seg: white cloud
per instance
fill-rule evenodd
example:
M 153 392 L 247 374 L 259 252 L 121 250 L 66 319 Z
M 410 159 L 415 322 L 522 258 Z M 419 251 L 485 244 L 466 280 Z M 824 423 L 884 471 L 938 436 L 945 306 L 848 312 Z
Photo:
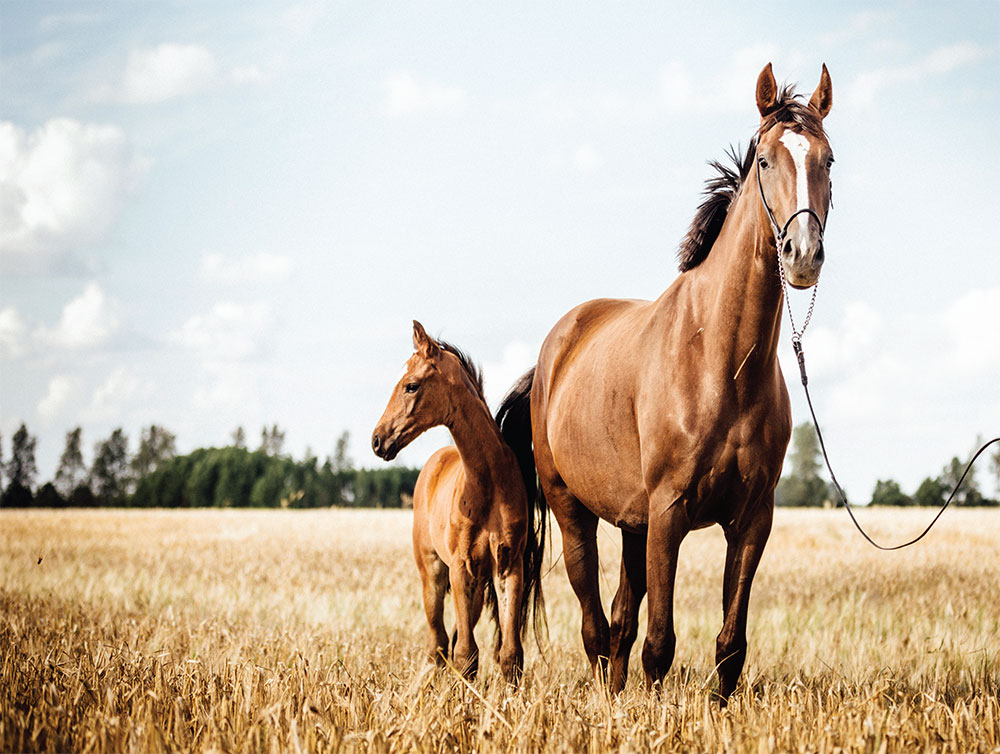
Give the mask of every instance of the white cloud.
M 155 103 L 196 93 L 214 85 L 218 79 L 218 65 L 213 54 L 203 46 L 166 43 L 153 48 L 133 50 L 130 54 L 122 78 L 119 96 L 125 102 L 144 104 Z
M 117 300 L 108 298 L 96 283 L 90 282 L 82 293 L 64 306 L 60 319 L 53 329 L 41 328 L 39 332 L 40 340 L 56 347 L 71 349 L 81 349 L 92 348 L 106 343 L 119 327 L 119 305 Z
M 207 359 L 212 362 L 248 359 L 257 356 L 264 350 L 271 333 L 272 319 L 270 307 L 265 303 L 245 305 L 232 302 L 221 302 L 216 304 L 208 314 L 191 316 L 180 329 L 170 335 L 170 340 L 185 347 L 203 352 Z
M 234 68 L 231 73 L 232 81 L 237 84 L 259 84 L 269 81 L 269 76 L 256 65 L 248 65 Z
M 484 361 L 484 385 L 489 404 L 494 409 L 498 408 L 500 403 L 507 392 L 517 379 L 529 369 L 534 366 L 537 360 L 539 349 L 539 345 L 532 345 L 522 341 L 512 341 L 506 345 L 500 361 Z
M 392 117 L 398 117 L 409 113 L 430 112 L 438 112 L 453 113 L 461 110 L 465 102 L 466 95 L 463 89 L 427 80 L 419 80 L 410 72 L 403 71 L 391 74 L 383 83 L 383 89 L 385 96 L 385 112 Z
M 579 146 L 574 154 L 574 164 L 577 170 L 582 173 L 591 173 L 600 168 L 604 162 L 602 155 L 591 145 L 587 144 Z
M 950 346 L 945 358 L 949 363 L 949 372 L 973 375 L 993 375 L 997 378 L 998 390 L 1000 394 L 1000 337 L 997 333 L 997 326 L 1000 319 L 1000 285 L 985 289 L 975 289 L 965 294 L 946 309 L 939 318 Z
M 5 271 L 20 274 L 52 272 L 53 268 L 80 267 L 75 255 L 79 249 L 102 238 L 117 218 L 127 197 L 145 166 L 133 156 L 124 132 L 114 126 L 84 124 L 65 118 L 50 120 L 31 134 L 9 122 L 0 122 L 0 255 Z
M 667 62 L 661 70 L 658 82 L 658 93 L 663 106 L 670 112 L 706 111 L 711 112 L 735 112 L 745 110 L 753 95 L 757 77 L 767 61 L 774 60 L 778 55 L 778 48 L 772 45 L 759 44 L 735 50 L 722 68 L 711 74 L 692 74 L 686 62 L 676 61 Z
M 856 44 L 859 38 L 872 32 L 891 28 L 896 21 L 897 13 L 893 11 L 874 9 L 869 9 L 851 13 L 842 27 L 832 29 L 822 34 L 819 38 L 820 49 L 824 49 L 840 44 Z
M 306 0 L 290 7 L 281 15 L 280 20 L 283 27 L 294 34 L 301 35 L 309 34 L 326 13 L 327 7 L 325 0 Z
M 105 381 L 95 390 L 88 405 L 81 413 L 81 418 L 89 422 L 111 422 L 124 423 L 124 415 L 129 408 L 149 401 L 155 392 L 155 386 L 150 382 L 144 380 L 130 367 L 119 367 L 112 372 Z
M 0 355 L 16 359 L 25 353 L 25 343 L 26 325 L 15 308 L 10 305 L 0 310 Z
M 990 56 L 992 52 L 987 48 L 968 41 L 936 48 L 923 57 L 906 65 L 884 67 L 870 70 L 860 74 L 845 88 L 845 100 L 850 104 L 856 106 L 864 106 L 872 104 L 883 90 L 903 84 L 915 82 L 924 82 L 928 77 L 941 76 Z
M 270 283 L 287 278 L 293 267 L 292 258 L 262 252 L 257 254 L 238 258 L 228 257 L 218 253 L 211 252 L 203 255 L 200 270 L 201 278 L 207 282 L 226 285 L 234 285 L 248 283 Z
M 58 418 L 72 397 L 76 389 L 76 381 L 68 375 L 56 375 L 50 379 L 46 395 L 38 403 L 37 410 L 40 417 L 45 424 L 50 424 Z
M 232 416 L 234 423 L 246 422 L 248 426 L 263 422 L 260 418 L 264 413 L 261 405 L 259 380 L 256 372 L 239 363 L 208 363 L 204 369 L 211 379 L 210 384 L 197 387 L 193 395 L 193 407 L 200 412 L 222 412 Z

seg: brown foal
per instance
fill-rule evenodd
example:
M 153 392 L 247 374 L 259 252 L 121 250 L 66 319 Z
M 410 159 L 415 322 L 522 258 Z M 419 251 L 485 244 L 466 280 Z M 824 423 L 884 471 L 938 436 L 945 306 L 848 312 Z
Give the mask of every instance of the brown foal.
M 803 289 L 816 284 L 823 259 L 822 228 L 829 208 L 831 151 L 822 124 L 832 105 L 832 84 L 824 65 L 819 85 L 807 104 L 786 87 L 779 92 L 769 64 L 759 76 L 755 95 L 762 123 L 747 153 L 734 170 L 720 166 L 680 251 L 682 273 L 656 301 L 598 299 L 578 306 L 560 320 L 545 339 L 536 365 L 511 392 L 530 396 L 532 433 L 510 440 L 516 451 L 534 439 L 534 457 L 543 493 L 562 530 L 566 571 L 582 608 L 582 639 L 594 672 L 603 678 L 610 664 L 609 685 L 616 691 L 624 687 L 640 602 L 648 594 L 648 630 L 641 656 L 648 686 L 662 679 L 672 664 L 675 646 L 673 593 L 679 545 L 690 530 L 719 523 L 728 541 L 723 586 L 723 625 L 717 639 L 716 656 L 723 705 L 734 690 L 745 662 L 747 612 L 752 581 L 771 528 L 775 488 L 791 433 L 790 405 L 777 354 L 783 296 L 778 264 L 790 285 Z M 608 625 L 600 600 L 596 533 L 599 517 L 622 530 L 621 578 Z M 763 198 L 780 226 L 790 217 L 779 253 Z
M 428 646 L 433 660 L 442 665 L 448 657 L 448 637 L 443 618 L 445 593 L 452 590 L 457 623 L 452 658 L 456 668 L 472 677 L 478 669 L 478 649 L 473 633 L 486 601 L 490 604 L 499 632 L 495 654 L 506 680 L 517 681 L 523 666 L 522 637 L 530 603 L 534 603 L 537 618 L 541 598 L 540 569 L 543 540 L 534 529 L 534 511 L 517 458 L 504 440 L 484 398 L 481 374 L 467 356 L 450 344 L 433 340 L 416 320 L 413 324 L 414 351 L 372 435 L 373 451 L 387 461 L 423 432 L 439 424 L 448 427 L 456 444 L 437 450 L 422 468 L 414 490 L 413 549 L 422 584 L 423 602 L 429 626 Z

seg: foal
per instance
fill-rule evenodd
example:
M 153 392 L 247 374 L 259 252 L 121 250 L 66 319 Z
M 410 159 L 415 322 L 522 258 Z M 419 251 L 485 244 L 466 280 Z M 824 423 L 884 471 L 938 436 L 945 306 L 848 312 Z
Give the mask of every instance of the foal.
M 448 654 L 448 635 L 443 621 L 444 597 L 449 588 L 453 592 L 457 625 L 452 659 L 457 668 L 470 678 L 476 674 L 479 654 L 473 632 L 486 600 L 500 631 L 495 654 L 507 681 L 517 681 L 523 666 L 522 636 L 530 602 L 534 602 L 536 620 L 541 602 L 541 553 L 544 533 L 535 531 L 533 508 L 517 457 L 503 439 L 484 399 L 481 373 L 461 351 L 447 343 L 432 340 L 418 322 L 413 322 L 414 351 L 371 438 L 375 454 L 387 461 L 428 428 L 444 424 L 456 442 L 435 452 L 421 470 L 414 492 L 413 547 L 422 583 L 423 602 L 430 630 L 428 645 L 433 660 L 443 666 Z M 533 466 L 530 486 L 534 494 Z

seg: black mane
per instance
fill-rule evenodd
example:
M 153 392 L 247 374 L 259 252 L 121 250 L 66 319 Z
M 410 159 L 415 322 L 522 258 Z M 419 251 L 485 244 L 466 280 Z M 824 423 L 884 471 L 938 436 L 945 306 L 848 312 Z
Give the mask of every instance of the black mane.
M 817 111 L 802 101 L 802 97 L 794 92 L 793 87 L 785 85 L 780 92 L 774 108 L 763 118 L 758 132 L 749 142 L 741 158 L 738 146 L 729 148 L 727 155 L 732 164 L 726 165 L 717 161 L 710 161 L 709 165 L 716 171 L 716 175 L 706 181 L 704 193 L 705 197 L 696 212 L 688 231 L 678 248 L 679 271 L 685 272 L 699 265 L 708 255 L 720 232 L 731 205 L 741 187 L 753 168 L 755 152 L 760 135 L 779 124 L 793 126 L 814 135 L 823 135 L 822 119 Z
M 485 398 L 483 382 L 483 375 L 481 367 L 474 363 L 471 357 L 456 346 L 443 340 L 437 340 L 436 342 L 441 349 L 450 353 L 457 357 L 460 363 L 473 384 L 476 388 L 481 399 L 485 402 Z

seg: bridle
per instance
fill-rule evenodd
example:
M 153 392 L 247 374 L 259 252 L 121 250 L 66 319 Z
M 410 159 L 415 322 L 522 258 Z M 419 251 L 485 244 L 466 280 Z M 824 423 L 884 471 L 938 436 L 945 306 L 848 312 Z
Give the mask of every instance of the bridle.
M 803 213 L 811 215 L 819 225 L 821 243 L 825 230 L 825 223 L 812 208 L 799 209 L 788 218 L 783 227 L 779 228 L 764 193 L 760 176 L 760 162 L 756 162 L 756 175 L 760 198 L 774 233 L 779 273 L 792 331 L 791 341 L 798 363 L 801 380 L 810 414 L 815 428 L 821 451 L 833 485 L 856 528 L 871 545 L 882 551 L 894 551 L 913 545 L 927 535 L 951 503 L 975 462 L 988 447 L 1000 441 L 1000 437 L 992 439 L 981 446 L 971 458 L 958 482 L 936 515 L 921 533 L 909 541 L 892 546 L 882 545 L 873 540 L 860 524 L 854 514 L 853 508 L 836 477 L 831 464 L 809 390 L 804 354 L 801 338 L 810 321 L 815 304 L 818 282 L 813 285 L 811 301 L 801 330 L 797 329 L 793 318 L 786 277 L 781 259 L 781 247 L 792 219 Z M 830 209 L 832 209 L 832 183 L 830 194 Z
M 819 238 L 822 245 L 825 232 L 826 221 L 820 218 L 817 212 L 808 207 L 800 209 L 790 215 L 783 226 L 779 227 L 765 196 L 760 175 L 760 167 L 759 156 L 755 153 L 755 170 L 760 199 L 765 210 L 774 234 L 779 275 L 788 312 L 792 333 L 792 342 L 797 354 L 801 354 L 801 338 L 809 324 L 814 309 L 818 286 L 818 280 L 812 287 L 812 294 L 808 310 L 801 330 L 796 327 L 792 312 L 790 298 L 788 294 L 788 285 L 781 259 L 781 248 L 791 222 L 799 215 L 808 214 L 815 219 L 820 229 Z M 830 198 L 830 209 L 832 209 L 832 183 L 831 181 Z

